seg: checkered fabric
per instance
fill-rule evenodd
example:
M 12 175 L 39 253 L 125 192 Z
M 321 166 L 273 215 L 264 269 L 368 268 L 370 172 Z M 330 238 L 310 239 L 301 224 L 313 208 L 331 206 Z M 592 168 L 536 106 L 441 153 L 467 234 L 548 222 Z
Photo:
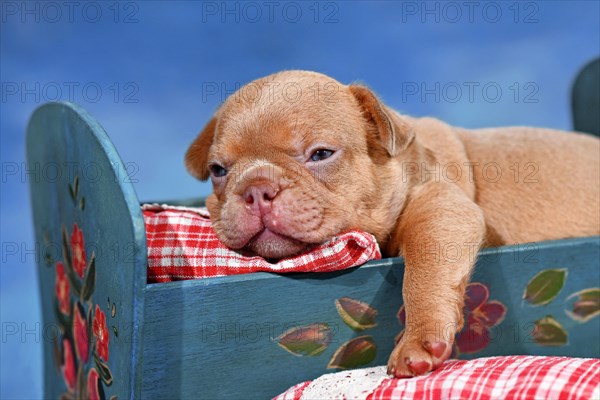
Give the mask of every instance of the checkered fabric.
M 376 239 L 368 233 L 357 231 L 350 231 L 333 238 L 327 242 L 298 255 L 271 263 L 260 257 L 241 253 L 225 247 L 218 239 L 212 227 L 207 210 L 203 208 L 174 207 L 166 205 L 148 204 L 142 206 L 146 230 L 148 257 L 148 283 L 166 282 L 176 280 L 195 279 L 240 274 L 262 271 L 279 273 L 300 272 L 330 272 L 360 265 L 370 260 L 382 258 Z
M 349 380 L 349 373 L 345 371 L 325 375 L 310 382 L 305 382 L 294 386 L 274 400 L 302 400 L 311 398 L 383 400 L 400 399 L 532 399 L 600 399 L 600 359 L 530 356 L 505 356 L 468 360 L 449 360 L 438 369 L 427 375 L 405 379 L 390 378 L 387 374 L 384 366 L 352 371 L 361 371 L 365 380 L 373 385 L 367 390 L 363 392 L 365 386 L 354 376 Z M 357 394 L 352 388 L 360 385 L 361 391 Z M 335 386 L 335 394 L 329 389 Z

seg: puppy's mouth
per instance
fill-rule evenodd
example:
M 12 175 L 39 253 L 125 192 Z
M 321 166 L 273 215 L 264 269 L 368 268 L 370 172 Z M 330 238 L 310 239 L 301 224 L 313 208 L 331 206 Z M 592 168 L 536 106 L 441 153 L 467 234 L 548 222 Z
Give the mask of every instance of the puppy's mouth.
M 246 246 L 249 250 L 265 258 L 276 259 L 292 256 L 307 248 L 309 244 L 273 231 L 266 227 L 265 227 L 251 238 Z

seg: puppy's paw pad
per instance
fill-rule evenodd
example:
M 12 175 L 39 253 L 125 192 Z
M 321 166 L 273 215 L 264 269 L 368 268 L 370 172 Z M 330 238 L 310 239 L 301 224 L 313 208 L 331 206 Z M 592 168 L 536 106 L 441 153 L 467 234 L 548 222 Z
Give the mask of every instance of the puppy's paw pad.
M 448 347 L 447 343 L 443 342 L 433 342 L 425 341 L 424 344 L 425 349 L 431 353 L 435 358 L 443 358 L 444 354 L 445 354 Z
M 452 349 L 451 344 L 444 341 L 424 340 L 408 337 L 405 335 L 400 336 L 399 340 L 390 357 L 388 364 L 388 373 L 398 378 L 421 375 L 431 371 L 439 367 L 443 362 L 449 358 Z
M 430 363 L 426 361 L 421 360 L 417 361 L 411 361 L 408 357 L 405 359 L 405 363 L 408 368 L 413 374 L 414 375 L 420 375 L 425 374 L 425 373 L 430 371 L 432 367 Z
M 388 364 L 388 373 L 398 378 L 419 375 L 426 373 L 431 370 L 434 363 L 434 359 L 418 340 L 406 340 L 406 334 L 396 346 L 390 357 Z

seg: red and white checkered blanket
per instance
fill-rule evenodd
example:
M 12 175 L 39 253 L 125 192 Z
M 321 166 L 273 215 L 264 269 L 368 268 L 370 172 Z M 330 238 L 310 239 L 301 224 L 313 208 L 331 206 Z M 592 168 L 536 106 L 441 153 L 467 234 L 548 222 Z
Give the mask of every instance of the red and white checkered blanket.
M 273 400 L 338 399 L 390 400 L 395 399 L 542 399 L 600 399 L 600 359 L 590 359 L 559 357 L 524 356 L 506 356 L 468 360 L 449 360 L 438 369 L 427 375 L 406 379 L 397 379 L 388 377 L 384 366 L 347 371 L 324 375 L 311 382 L 305 382 L 294 386 Z
M 142 206 L 146 230 L 148 257 L 148 283 L 152 283 L 240 274 L 262 271 L 279 273 L 300 272 L 330 272 L 360 265 L 370 260 L 382 258 L 376 239 L 370 234 L 359 231 L 350 231 L 333 238 L 329 241 L 313 248 L 309 251 L 271 263 L 258 256 L 246 255 L 228 248 L 219 241 L 211 225 L 208 212 L 205 208 L 191 208 L 152 204 L 147 204 Z

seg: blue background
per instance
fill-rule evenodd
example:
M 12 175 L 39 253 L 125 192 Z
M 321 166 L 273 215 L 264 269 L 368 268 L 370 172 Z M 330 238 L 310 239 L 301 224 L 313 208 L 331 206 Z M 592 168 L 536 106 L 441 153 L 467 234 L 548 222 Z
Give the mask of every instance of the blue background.
M 458 126 L 533 125 L 569 130 L 572 126 L 569 105 L 570 86 L 577 71 L 600 52 L 600 3 L 596 1 L 500 2 L 460 2 L 204 2 L 77 2 L 70 8 L 62 2 L 24 2 L 2 1 L 1 6 L 1 180 L 1 226 L 2 262 L 0 269 L 1 319 L 2 323 L 0 398 L 40 398 L 42 394 L 41 345 L 43 330 L 41 322 L 28 191 L 28 175 L 24 174 L 24 132 L 29 115 L 40 104 L 55 99 L 70 100 L 83 106 L 102 123 L 131 171 L 140 200 L 152 200 L 207 196 L 211 187 L 188 176 L 181 161 L 188 145 L 226 95 L 243 83 L 283 69 L 307 69 L 323 72 L 345 83 L 358 80 L 368 84 L 392 107 L 412 115 L 433 115 Z

